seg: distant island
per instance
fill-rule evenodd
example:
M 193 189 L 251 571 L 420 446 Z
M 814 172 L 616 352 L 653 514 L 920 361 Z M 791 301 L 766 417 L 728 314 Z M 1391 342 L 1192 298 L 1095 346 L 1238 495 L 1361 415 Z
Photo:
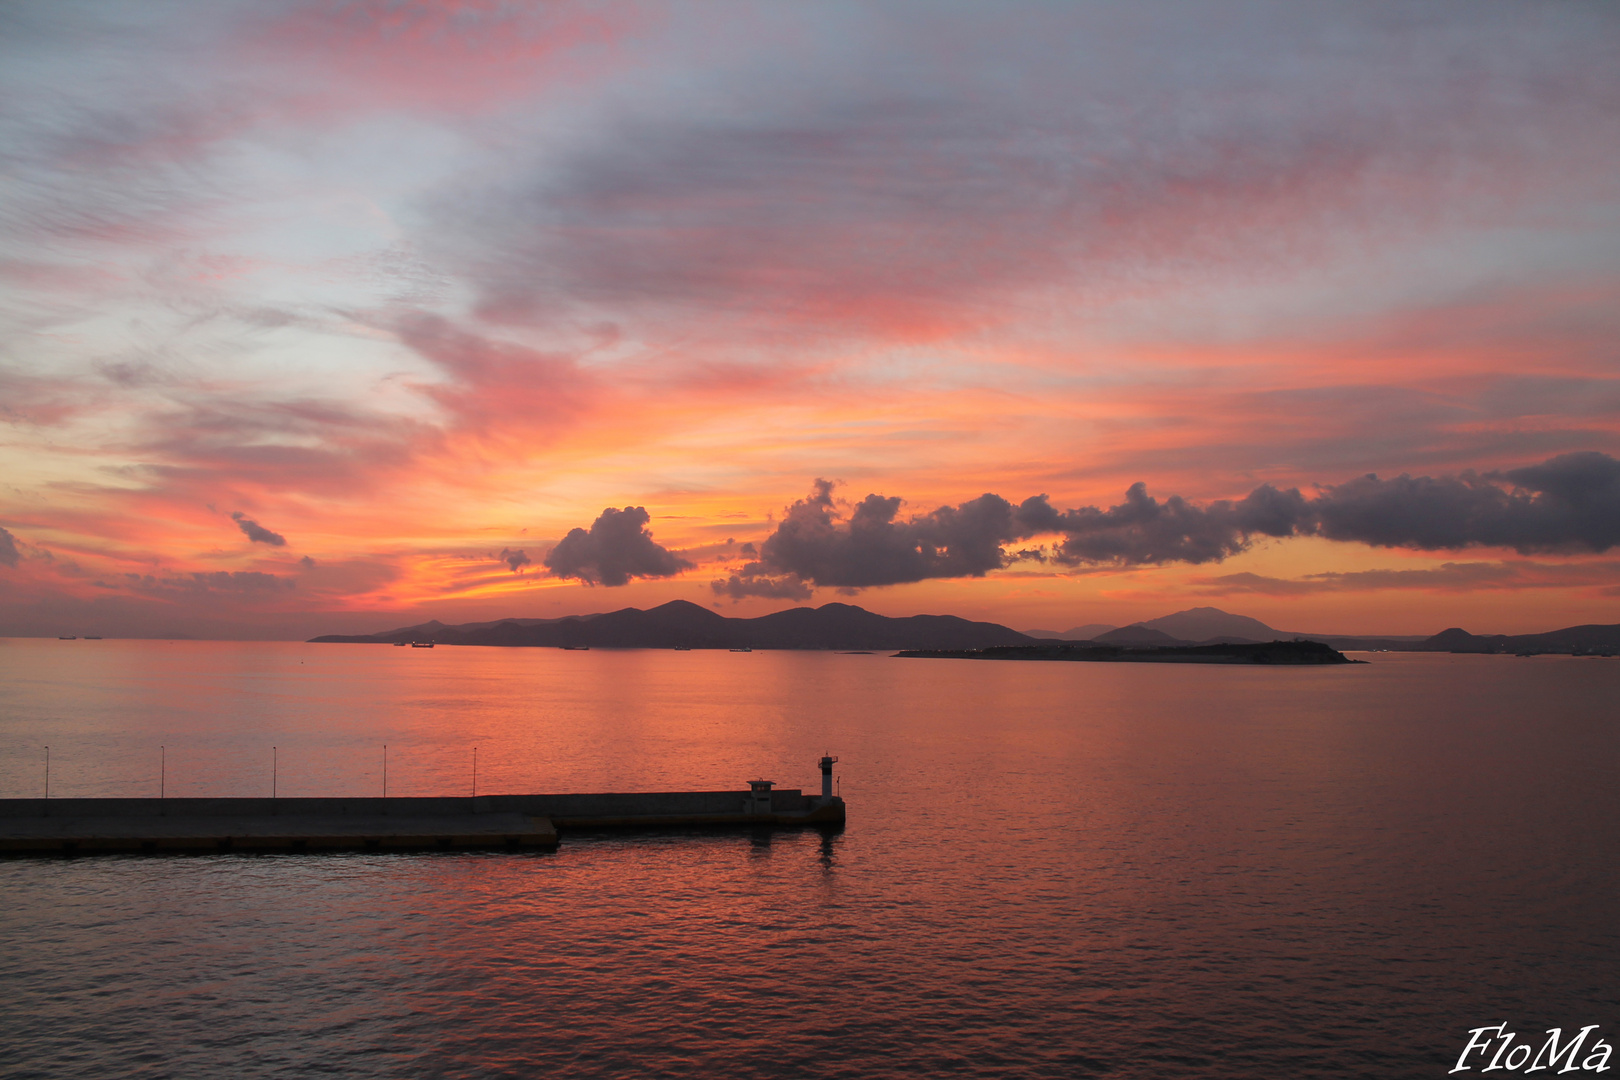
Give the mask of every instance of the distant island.
M 1367 663 L 1351 659 L 1321 642 L 1301 640 L 1279 641 L 1265 643 L 1130 648 L 1080 642 L 1022 646 L 1003 646 L 977 650 L 905 650 L 895 655 L 905 658 L 940 658 L 1011 661 L 1112 662 L 1291 666 Z
M 1094 624 L 1062 632 L 1020 632 L 1002 625 L 945 615 L 886 617 L 846 603 L 788 609 L 757 618 L 730 618 L 695 603 L 678 600 L 650 609 L 627 608 L 612 612 L 545 619 L 511 619 L 455 625 L 435 621 L 366 635 L 325 635 L 309 639 L 317 643 L 475 645 L 509 647 L 723 649 L 763 649 L 961 653 L 1010 648 L 1061 650 L 1040 659 L 1112 659 L 1210 663 L 1331 662 L 1238 659 L 1246 654 L 1229 651 L 1234 646 L 1257 646 L 1260 654 L 1291 644 L 1317 644 L 1331 651 L 1401 651 L 1599 655 L 1620 654 L 1620 625 L 1585 625 L 1534 635 L 1476 635 L 1454 628 L 1429 637 L 1308 634 L 1276 630 L 1255 619 L 1203 606 L 1123 628 Z M 1174 659 L 1202 656 L 1200 648 L 1228 649 L 1220 660 Z M 1115 650 L 1111 654 L 1081 657 L 1060 652 L 1066 648 L 1076 651 Z
M 1277 630 L 1258 620 L 1211 607 L 1198 607 L 1121 627 L 1098 624 L 1078 626 L 1065 631 L 1026 630 L 1025 635 L 1038 640 L 1055 639 L 1132 647 L 1255 642 L 1302 639 L 1324 643 L 1338 650 L 1357 651 L 1607 655 L 1620 654 L 1620 625 L 1588 624 L 1532 635 L 1476 635 L 1455 627 L 1430 636 L 1356 635 Z

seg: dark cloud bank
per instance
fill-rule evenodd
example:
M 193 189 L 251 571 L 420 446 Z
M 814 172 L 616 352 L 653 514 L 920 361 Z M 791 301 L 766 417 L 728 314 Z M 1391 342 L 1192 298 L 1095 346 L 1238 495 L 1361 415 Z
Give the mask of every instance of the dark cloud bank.
M 543 563 L 554 576 L 577 579 L 588 584 L 624 586 L 633 577 L 669 577 L 694 564 L 656 543 L 646 527 L 651 517 L 643 507 L 632 506 L 621 509 L 606 508 L 587 531 L 576 527 L 544 558 Z
M 1141 482 L 1130 487 L 1119 505 L 1059 510 L 1042 494 L 1014 504 L 995 493 L 901 519 L 902 498 L 870 494 L 851 507 L 833 498 L 834 482 L 818 478 L 809 497 L 794 502 L 753 559 L 711 586 L 720 596 L 804 600 L 817 586 L 852 590 L 941 578 L 977 577 L 1024 559 L 1078 567 L 1217 563 L 1267 537 L 1320 536 L 1331 540 L 1427 551 L 1506 546 L 1522 554 L 1602 552 L 1620 544 L 1620 461 L 1600 452 L 1562 454 L 1537 465 L 1499 472 L 1385 479 L 1371 474 L 1307 495 L 1262 484 L 1240 500 L 1219 500 L 1200 506 L 1175 495 L 1158 501 Z M 655 542 L 647 526 L 651 518 L 643 507 L 607 508 L 587 531 L 576 527 L 542 561 L 552 575 L 615 587 L 635 578 L 670 577 L 694 564 Z M 1062 537 L 1048 547 L 1010 548 L 1013 544 L 1045 536 Z M 513 571 L 528 561 L 522 551 L 501 553 Z
M 1564 454 L 1537 465 L 1503 472 L 1384 479 L 1371 474 L 1307 495 L 1262 484 L 1240 500 L 1219 500 L 1200 507 L 1175 495 L 1159 502 L 1139 483 L 1130 487 L 1121 505 L 1058 510 L 1041 494 L 1015 505 L 994 493 L 901 520 L 899 498 L 869 495 L 843 515 L 833 497 L 833 483 L 818 479 L 810 496 L 791 505 L 774 533 L 760 545 L 758 559 L 712 587 L 721 595 L 804 599 L 812 587 L 855 589 L 941 578 L 980 576 L 1021 559 L 1049 560 L 1065 566 L 1219 562 L 1265 537 L 1321 536 L 1332 540 L 1424 550 L 1507 547 L 1522 554 L 1600 552 L 1620 544 L 1620 461 L 1599 452 Z M 1063 537 L 1049 548 L 1009 551 L 1005 546 L 1049 534 Z

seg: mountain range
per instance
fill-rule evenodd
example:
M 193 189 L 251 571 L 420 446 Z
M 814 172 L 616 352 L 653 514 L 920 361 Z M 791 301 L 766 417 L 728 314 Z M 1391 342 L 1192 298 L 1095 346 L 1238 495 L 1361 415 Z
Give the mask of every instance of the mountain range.
M 979 649 L 1000 645 L 1030 644 L 1033 639 L 998 624 L 934 615 L 888 618 L 848 604 L 834 603 L 817 608 L 795 608 L 752 619 L 729 618 L 694 603 L 678 600 L 647 610 L 628 608 L 608 613 L 543 620 L 516 620 L 447 626 L 437 621 L 371 635 L 328 635 L 311 639 L 316 642 L 373 642 L 430 641 L 440 644 L 519 646 L 653 648 L 869 649 L 878 650 L 921 648 Z
M 753 619 L 730 618 L 697 604 L 678 600 L 647 610 L 627 608 L 613 612 L 548 619 L 510 619 L 450 626 L 437 621 L 366 635 L 323 635 L 312 642 L 371 643 L 432 642 L 438 644 L 525 647 L 694 648 L 740 648 L 834 650 L 970 650 L 1034 644 L 1055 640 L 1086 640 L 1127 647 L 1265 643 L 1280 640 L 1309 639 L 1342 650 L 1601 653 L 1620 652 L 1620 625 L 1586 625 L 1535 635 L 1474 635 L 1456 627 L 1429 637 L 1393 636 L 1373 637 L 1298 633 L 1274 630 L 1258 620 L 1209 607 L 1195 608 L 1120 628 L 1102 628 L 1086 638 L 1077 635 L 1104 625 L 1081 626 L 1060 634 L 1041 630 L 1022 633 L 998 624 L 935 614 L 890 618 L 844 603 L 784 610 Z

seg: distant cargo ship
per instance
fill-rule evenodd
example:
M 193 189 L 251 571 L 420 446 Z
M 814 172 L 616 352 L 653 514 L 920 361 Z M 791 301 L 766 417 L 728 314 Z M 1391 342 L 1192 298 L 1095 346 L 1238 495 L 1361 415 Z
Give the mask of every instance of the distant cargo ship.
M 410 647 L 415 648 L 428 648 L 430 649 L 434 647 L 434 642 L 412 642 Z

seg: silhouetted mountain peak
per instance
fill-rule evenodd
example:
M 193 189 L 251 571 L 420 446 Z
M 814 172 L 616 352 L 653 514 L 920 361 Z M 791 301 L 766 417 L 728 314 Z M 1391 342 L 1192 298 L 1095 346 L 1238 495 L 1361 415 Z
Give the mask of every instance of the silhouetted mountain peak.
M 650 609 L 646 609 L 648 614 L 658 613 L 685 614 L 700 613 L 705 616 L 717 616 L 715 612 L 696 603 L 682 599 L 675 599 Z M 641 609 L 629 608 L 621 610 L 634 611 Z
M 1442 631 L 1429 639 L 1429 643 L 1438 646 L 1442 646 L 1454 643 L 1469 643 L 1477 640 L 1477 636 L 1459 627 L 1453 627 Z
M 1263 641 L 1268 641 L 1284 636 L 1261 621 L 1249 617 L 1230 613 L 1208 606 L 1188 609 L 1133 625 L 1159 631 L 1175 638 L 1188 641 L 1201 641 L 1215 638 L 1232 637 Z

